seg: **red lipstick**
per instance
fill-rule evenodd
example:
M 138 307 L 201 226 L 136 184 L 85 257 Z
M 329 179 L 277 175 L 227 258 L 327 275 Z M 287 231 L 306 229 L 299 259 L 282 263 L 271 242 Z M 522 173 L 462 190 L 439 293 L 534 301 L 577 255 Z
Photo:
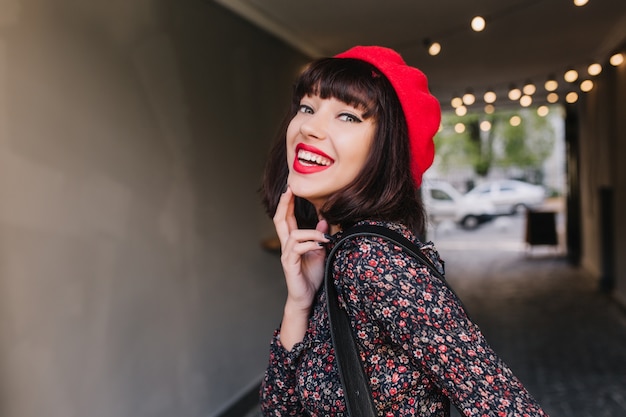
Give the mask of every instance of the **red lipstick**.
M 315 147 L 299 143 L 296 147 L 295 152 L 295 156 L 293 164 L 293 170 L 301 174 L 310 174 L 322 171 L 328 168 L 334 161 L 331 157 Z

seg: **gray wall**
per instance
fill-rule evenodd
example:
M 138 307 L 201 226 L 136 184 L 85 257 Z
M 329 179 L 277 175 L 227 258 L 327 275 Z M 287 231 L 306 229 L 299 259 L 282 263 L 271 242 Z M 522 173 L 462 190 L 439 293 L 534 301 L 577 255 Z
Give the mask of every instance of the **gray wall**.
M 5 417 L 72 417 L 209 416 L 218 412 L 257 382 L 265 366 L 271 332 L 280 319 L 284 288 L 277 257 L 262 250 L 259 242 L 273 231 L 258 202 L 257 190 L 266 152 L 286 104 L 292 79 L 305 59 L 278 41 L 237 18 L 210 1 L 138 0 L 55 0 L 3 0 L 0 15 L 0 416 Z
M 626 65 L 612 67 L 607 64 L 604 71 L 597 79 L 596 87 L 579 102 L 581 159 L 580 164 L 582 223 L 583 244 L 582 265 L 600 279 L 604 273 L 603 255 L 611 249 L 604 246 L 601 227 L 603 211 L 601 207 L 600 190 L 606 187 L 611 188 L 614 194 L 612 224 L 612 231 L 614 238 L 614 247 L 612 251 L 615 283 L 614 294 L 619 301 L 626 305 L 626 225 L 626 166 L 626 117 Z
M 615 122 L 615 133 L 614 137 L 615 149 L 614 161 L 615 193 L 614 217 L 615 225 L 614 234 L 616 238 L 615 243 L 615 255 L 616 261 L 615 265 L 617 282 L 616 295 L 623 305 L 626 306 L 626 255 L 626 218 L 624 214 L 626 213 L 626 162 L 626 118 L 626 75 L 626 65 L 622 65 L 615 72 L 615 85 L 613 90 L 615 95 L 615 107 L 613 111 Z

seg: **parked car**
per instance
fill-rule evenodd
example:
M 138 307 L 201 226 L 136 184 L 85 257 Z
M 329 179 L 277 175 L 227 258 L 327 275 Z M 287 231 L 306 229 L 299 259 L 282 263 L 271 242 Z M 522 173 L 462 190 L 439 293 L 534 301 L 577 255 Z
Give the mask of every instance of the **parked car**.
M 512 214 L 524 212 L 528 209 L 537 208 L 543 204 L 545 197 L 545 189 L 541 186 L 535 185 L 521 181 L 515 180 L 496 180 L 480 184 L 468 192 L 466 196 L 477 201 L 486 201 L 490 202 L 495 206 L 496 214 Z
M 488 201 L 477 199 L 468 199 L 450 184 L 444 181 L 424 180 L 422 187 L 422 196 L 427 213 L 429 221 L 435 224 L 441 223 L 446 220 L 450 220 L 468 229 L 472 229 L 494 217 L 495 211 L 493 204 Z

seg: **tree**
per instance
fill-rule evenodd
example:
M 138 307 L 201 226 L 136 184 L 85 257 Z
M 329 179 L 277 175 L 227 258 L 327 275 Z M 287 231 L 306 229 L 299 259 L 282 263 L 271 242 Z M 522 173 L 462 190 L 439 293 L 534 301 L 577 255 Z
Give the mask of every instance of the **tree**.
M 493 166 L 538 171 L 552 150 L 555 132 L 547 119 L 528 109 L 520 111 L 504 111 L 496 112 L 490 115 L 473 113 L 463 116 L 459 116 L 450 113 L 442 115 L 442 129 L 435 138 L 440 166 L 444 171 L 453 166 L 471 166 L 476 175 L 483 177 L 488 175 Z M 510 121 L 513 116 L 520 117 L 520 123 L 514 126 Z

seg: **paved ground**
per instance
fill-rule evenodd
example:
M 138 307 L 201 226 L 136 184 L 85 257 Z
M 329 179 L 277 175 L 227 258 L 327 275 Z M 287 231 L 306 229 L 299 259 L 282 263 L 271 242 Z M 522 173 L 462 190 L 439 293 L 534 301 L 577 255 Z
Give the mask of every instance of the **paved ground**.
M 598 292 L 596 283 L 585 273 L 568 265 L 563 256 L 563 248 L 543 247 L 527 248 L 523 242 L 524 216 L 515 218 L 504 218 L 471 232 L 462 231 L 451 227 L 440 228 L 432 237 L 445 260 L 448 279 L 464 302 L 474 321 L 478 323 L 493 347 L 509 365 L 551 417 L 626 417 L 626 312 L 608 297 Z
M 510 366 L 551 417 L 626 417 L 626 312 L 608 297 L 598 291 L 596 282 L 584 272 L 569 265 L 564 258 L 564 249 L 551 247 L 527 247 L 524 242 L 524 216 L 514 218 L 502 218 L 478 231 L 439 230 L 434 239 L 446 262 L 447 277 L 467 306 L 474 321 L 478 323 L 493 347 Z

